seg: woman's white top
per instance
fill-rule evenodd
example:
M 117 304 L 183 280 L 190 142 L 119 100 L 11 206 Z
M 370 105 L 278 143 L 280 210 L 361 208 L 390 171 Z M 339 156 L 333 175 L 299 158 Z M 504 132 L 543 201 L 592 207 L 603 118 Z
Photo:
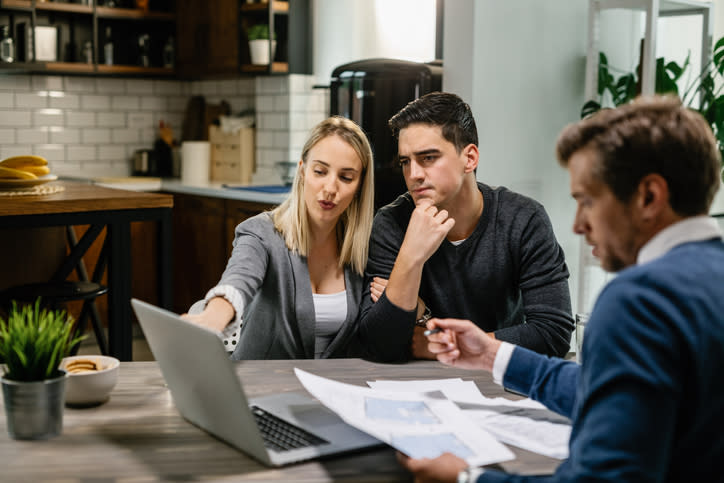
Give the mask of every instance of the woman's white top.
M 315 311 L 316 322 L 315 329 L 315 358 L 319 358 L 320 356 L 333 340 L 347 316 L 347 302 L 346 291 L 342 291 L 334 294 L 313 294 L 313 300 Z

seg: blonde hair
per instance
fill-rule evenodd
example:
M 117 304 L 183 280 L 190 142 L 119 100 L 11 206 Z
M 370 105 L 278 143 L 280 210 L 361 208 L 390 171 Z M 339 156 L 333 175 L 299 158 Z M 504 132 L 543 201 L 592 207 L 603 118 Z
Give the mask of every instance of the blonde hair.
M 333 116 L 321 122 L 314 127 L 303 148 L 301 158 L 302 164 L 297 170 L 289 197 L 271 212 L 275 228 L 283 235 L 287 248 L 306 257 L 310 251 L 311 237 L 307 209 L 304 199 L 304 187 L 303 174 L 310 150 L 320 141 L 331 136 L 337 136 L 353 148 L 362 163 L 362 176 L 355 196 L 345 211 L 340 217 L 337 224 L 337 237 L 339 245 L 339 267 L 349 265 L 356 272 L 362 276 L 367 262 L 368 246 L 374 213 L 373 203 L 374 191 L 374 170 L 372 150 L 365 134 L 359 126 L 351 120 L 338 116 Z

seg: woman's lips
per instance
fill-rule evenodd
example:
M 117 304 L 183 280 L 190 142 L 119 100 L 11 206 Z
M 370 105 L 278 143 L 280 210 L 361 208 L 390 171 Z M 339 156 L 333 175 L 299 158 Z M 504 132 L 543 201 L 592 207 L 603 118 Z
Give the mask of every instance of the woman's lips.
M 327 201 L 319 201 L 319 204 L 321 208 L 325 210 L 329 210 L 333 209 L 336 205 L 335 203 Z

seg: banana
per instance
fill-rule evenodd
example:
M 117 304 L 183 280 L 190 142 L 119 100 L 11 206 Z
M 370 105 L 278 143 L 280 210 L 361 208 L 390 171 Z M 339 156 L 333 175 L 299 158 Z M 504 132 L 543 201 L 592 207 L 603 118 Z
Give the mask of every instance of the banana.
M 16 156 L 10 157 L 0 161 L 0 165 L 8 168 L 12 168 L 16 169 L 21 166 L 47 166 L 48 163 L 46 159 L 40 156 L 32 155 L 25 155 L 21 156 Z
M 22 171 L 17 169 L 9 168 L 4 166 L 0 166 L 0 179 L 24 179 L 28 180 L 37 179 L 37 176 L 34 174 L 26 171 Z
M 11 168 L 31 173 L 39 177 L 44 176 L 50 173 L 50 170 L 48 166 L 34 166 L 25 165 L 15 168 Z

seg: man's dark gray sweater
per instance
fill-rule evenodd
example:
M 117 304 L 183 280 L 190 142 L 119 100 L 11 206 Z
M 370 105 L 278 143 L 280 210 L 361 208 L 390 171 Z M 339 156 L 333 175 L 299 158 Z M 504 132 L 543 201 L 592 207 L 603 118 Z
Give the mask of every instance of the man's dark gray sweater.
M 494 188 L 478 183 L 484 198 L 484 210 L 476 228 L 470 236 L 457 246 L 446 240 L 424 265 L 419 295 L 436 317 L 469 319 L 487 332 L 493 331 L 497 339 L 513 343 L 547 355 L 563 356 L 568 352 L 573 324 L 564 253 L 555 238 L 549 218 L 540 203 L 502 187 Z M 371 302 L 369 285 L 372 277 L 389 278 L 415 205 L 408 192 L 379 211 L 375 218 L 370 243 L 359 330 L 359 341 L 367 358 L 388 362 L 410 359 L 410 348 L 416 314 L 397 307 L 383 295 L 377 303 Z

